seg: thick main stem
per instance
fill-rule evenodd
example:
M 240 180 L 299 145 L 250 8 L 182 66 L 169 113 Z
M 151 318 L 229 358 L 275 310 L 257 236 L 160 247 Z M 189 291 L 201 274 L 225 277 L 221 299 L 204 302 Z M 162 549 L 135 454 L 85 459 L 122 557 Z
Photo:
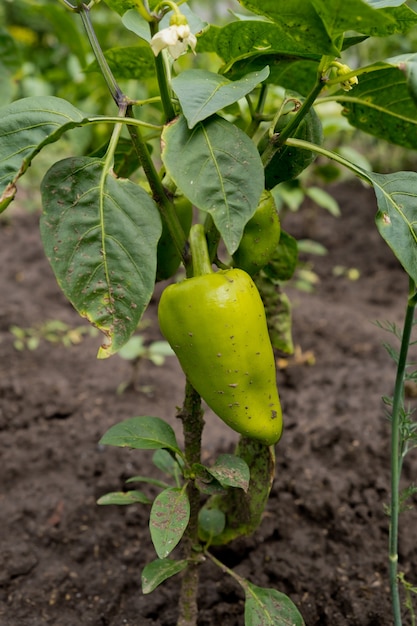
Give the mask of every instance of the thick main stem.
M 189 564 L 184 573 L 182 580 L 179 604 L 179 617 L 176 626 L 196 626 L 198 613 L 197 601 L 199 578 L 199 561 L 195 557 L 195 548 L 198 544 L 198 516 L 200 508 L 200 493 L 191 481 L 188 486 L 188 495 L 190 503 L 190 516 L 189 523 L 182 542 L 183 552 L 183 558 L 188 559 Z M 201 440 L 204 423 L 200 396 L 187 380 L 186 384 L 184 404 L 178 415 L 183 424 L 185 456 L 188 467 L 201 462 Z
M 395 384 L 391 423 L 391 495 L 389 541 L 389 573 L 393 613 L 395 626 L 402 626 L 398 576 L 398 527 L 400 507 L 400 480 L 402 461 L 402 448 L 400 424 L 400 414 L 403 402 L 404 390 L 404 380 L 407 361 L 407 357 L 413 325 L 414 315 L 416 304 L 415 283 L 410 279 L 409 295 L 404 323 Z

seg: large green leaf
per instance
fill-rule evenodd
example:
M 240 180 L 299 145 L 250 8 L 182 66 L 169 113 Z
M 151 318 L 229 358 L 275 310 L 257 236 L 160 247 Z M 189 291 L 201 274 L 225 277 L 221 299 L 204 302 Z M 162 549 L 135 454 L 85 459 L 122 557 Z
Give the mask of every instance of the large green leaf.
M 264 82 L 281 86 L 288 90 L 294 91 L 304 96 L 308 94 L 316 83 L 317 75 L 318 62 L 312 59 L 302 59 L 300 60 L 275 54 L 259 54 L 247 59 L 236 61 L 226 73 L 227 77 L 233 80 L 244 77 L 249 72 L 258 72 L 267 65 L 270 71 L 269 75 Z
M 367 172 L 368 178 L 373 183 L 378 205 L 376 220 L 377 227 L 381 235 L 397 257 L 412 280 L 417 284 L 417 173 L 404 171 L 386 175 Z
M 99 443 L 102 445 L 110 445 L 118 447 L 128 447 L 134 449 L 165 449 L 180 453 L 174 431 L 170 425 L 160 418 L 151 416 L 141 416 L 126 419 L 110 428 L 101 439 Z
M 0 211 L 6 208 L 13 199 L 16 193 L 16 182 L 26 171 L 32 160 L 43 147 L 58 140 L 65 131 L 87 122 L 86 115 L 62 99 L 50 96 L 46 97 L 41 96 L 22 99 L 0 109 L 0 117 L 1 121 L 0 134 Z
M 274 589 L 256 586 L 246 580 L 243 586 L 245 593 L 245 626 L 304 626 L 304 621 L 300 613 L 295 605 L 288 596 Z
M 349 123 L 363 131 L 404 147 L 415 149 L 417 145 L 417 107 L 410 93 L 405 74 L 401 70 L 386 63 L 379 63 L 370 67 L 368 72 L 360 76 L 359 83 L 349 92 L 340 92 L 338 99 L 344 106 L 343 114 L 347 117 Z
M 276 54 L 307 58 L 319 59 L 321 54 L 337 55 L 338 51 L 333 45 L 320 21 L 320 27 L 315 28 L 313 24 L 305 24 L 301 17 L 297 17 L 297 21 L 293 22 L 294 17 L 290 20 L 292 25 L 290 28 L 284 19 L 276 23 L 267 22 L 256 20 L 233 22 L 225 26 L 216 33 L 214 44 L 216 53 L 228 63 L 260 54 Z
M 186 490 L 178 488 L 167 488 L 156 497 L 151 510 L 150 519 L 150 531 L 155 550 L 159 558 L 163 559 L 168 556 L 180 541 L 188 524 L 190 513 L 190 505 Z
M 180 102 L 183 113 L 188 122 L 188 126 L 191 130 L 198 122 L 203 120 L 220 110 L 236 102 L 251 92 L 257 85 L 265 80 L 269 74 L 269 67 L 264 67 L 261 71 L 248 74 L 239 80 L 231 81 L 224 76 L 206 70 L 192 69 L 181 72 L 172 82 L 172 87 Z
M 373 36 L 386 36 L 394 34 L 408 32 L 417 22 L 417 14 L 409 8 L 404 6 L 381 8 L 373 8 L 364 0 L 327 0 L 312 0 L 312 4 L 323 22 L 329 35 L 333 38 L 349 30 Z
M 329 36 L 323 23 L 313 6 L 313 2 L 307 2 L 304 0 L 239 0 L 242 5 L 255 13 L 262 15 L 271 19 L 274 23 L 282 28 L 285 38 L 290 37 L 298 48 L 308 46 L 314 46 L 316 53 L 322 54 L 337 55 L 339 52 L 338 48 Z
M 220 117 L 214 116 L 198 124 L 190 130 L 184 117 L 180 116 L 175 122 L 165 127 L 162 137 L 163 147 L 162 158 L 168 173 L 185 196 L 201 210 L 211 214 L 230 254 L 234 253 L 238 246 L 245 226 L 256 210 L 264 185 L 264 174 L 261 160 L 255 145 L 243 131 Z
M 61 289 L 81 316 L 85 317 L 106 335 L 107 341 L 100 349 L 98 358 L 104 358 L 114 353 L 125 344 L 136 329 L 139 321 L 150 300 L 153 291 L 156 272 L 156 247 L 162 228 L 160 217 L 155 203 L 141 187 L 126 179 L 117 179 L 110 173 L 104 171 L 101 159 L 81 157 L 66 159 L 55 164 L 47 173 L 42 183 L 43 214 L 41 220 L 41 234 L 45 251 Z
M 143 568 L 141 577 L 142 583 L 142 590 L 143 594 L 147 594 L 151 592 L 164 581 L 185 569 L 188 564 L 188 560 L 174 560 L 166 558 L 164 559 L 157 559 L 148 564 Z

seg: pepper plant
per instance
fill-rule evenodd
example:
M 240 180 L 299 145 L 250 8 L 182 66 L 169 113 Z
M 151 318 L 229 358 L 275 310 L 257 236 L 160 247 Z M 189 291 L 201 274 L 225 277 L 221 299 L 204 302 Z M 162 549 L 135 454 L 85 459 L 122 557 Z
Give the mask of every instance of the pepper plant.
M 133 44 L 103 50 L 93 24 L 98 1 L 62 0 L 58 9 L 82 25 L 95 59 L 86 69 L 100 73 L 115 111 L 83 111 L 66 98 L 51 96 L 23 97 L 0 109 L 0 209 L 5 210 L 15 197 L 18 183 L 40 151 L 78 127 L 107 129 L 105 145 L 95 145 L 86 156 L 70 155 L 54 163 L 41 182 L 43 210 L 39 226 L 45 252 L 63 292 L 78 312 L 105 335 L 97 357 L 106 359 L 121 350 L 137 328 L 158 281 L 169 280 L 159 304 L 160 327 L 185 372 L 184 404 L 178 414 L 183 424 L 184 444 L 181 448 L 170 425 L 157 416 L 135 416 L 111 427 L 100 443 L 154 451 L 153 463 L 168 476 L 169 482 L 132 476 L 129 483 L 148 481 L 161 490 L 152 503 L 140 489 L 102 495 L 99 504 L 151 503 L 150 532 L 157 556 L 142 572 L 142 592 L 149 593 L 171 576 L 182 573 L 178 625 L 191 626 L 197 623 L 197 586 L 202 565 L 208 558 L 238 583 L 245 593 L 245 625 L 304 623 L 294 603 L 278 590 L 262 588 L 226 567 L 210 549 L 253 532 L 261 522 L 274 474 L 274 447 L 281 435 L 282 417 L 272 348 L 292 352 L 290 305 L 284 289 L 297 264 L 297 242 L 279 223 L 280 184 L 296 179 L 320 156 L 349 170 L 376 191 L 376 226 L 410 278 L 406 317 L 392 409 L 392 484 L 389 559 L 395 625 L 402 623 L 397 555 L 400 466 L 406 450 L 416 445 L 416 428 L 402 402 L 407 353 L 417 297 L 417 172 L 374 173 L 326 148 L 320 114 L 325 103 L 338 103 L 350 126 L 405 148 L 417 147 L 417 56 L 411 52 L 351 69 L 355 50 L 369 38 L 404 34 L 417 25 L 417 12 L 405 0 L 289 0 L 240 0 L 224 25 L 207 23 L 184 2 L 169 0 L 106 0 L 106 11 L 116 12 Z M 240 437 L 234 454 L 223 454 L 209 467 L 201 462 L 201 436 L 204 424 L 201 398 Z M 3 33 L 1 62 L 4 75 L 13 76 L 12 36 Z M 40 4 L 40 11 L 51 12 L 51 3 Z M 414 587 L 406 580 L 407 595 Z M 85 49 L 79 57 L 87 61 Z

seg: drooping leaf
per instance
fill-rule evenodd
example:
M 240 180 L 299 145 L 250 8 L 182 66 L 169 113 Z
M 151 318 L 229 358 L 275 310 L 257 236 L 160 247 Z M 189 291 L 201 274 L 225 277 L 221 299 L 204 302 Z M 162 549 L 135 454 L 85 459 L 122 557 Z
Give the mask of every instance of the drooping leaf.
M 163 559 L 168 556 L 180 541 L 188 524 L 190 513 L 190 503 L 186 491 L 178 488 L 168 488 L 157 496 L 152 506 L 150 517 L 150 528 L 151 538 L 156 552 L 159 558 Z
M 180 453 L 174 432 L 171 426 L 158 417 L 148 416 L 137 417 L 129 418 L 113 426 L 104 434 L 99 443 L 102 445 L 110 445 L 120 447 L 127 447 L 135 449 L 166 449 L 171 450 L 175 453 Z
M 156 247 L 162 228 L 158 210 L 153 200 L 141 187 L 126 179 L 116 179 L 112 174 L 103 172 L 103 162 L 99 159 L 82 157 L 58 162 L 47 173 L 41 185 L 43 208 L 41 223 L 41 235 L 46 254 L 61 288 L 78 312 L 106 335 L 107 341 L 100 349 L 98 358 L 106 358 L 123 346 L 134 332 L 153 292 L 156 269 Z
M 230 254 L 234 253 L 238 246 L 245 226 L 256 210 L 264 185 L 263 166 L 255 145 L 243 131 L 220 117 L 214 116 L 198 124 L 190 131 L 184 117 L 180 116 L 175 122 L 165 127 L 162 136 L 163 147 L 162 158 L 168 173 L 185 196 L 201 210 L 211 214 Z
M 147 594 L 150 593 L 164 581 L 182 571 L 186 568 L 188 564 L 187 560 L 175 560 L 166 558 L 164 559 L 157 559 L 148 564 L 143 568 L 141 577 L 143 594 Z
M 245 626 L 305 626 L 303 618 L 295 605 L 288 596 L 274 589 L 260 587 L 253 584 L 246 580 L 243 586 L 245 593 Z
M 26 171 L 35 155 L 46 145 L 56 141 L 68 130 L 87 123 L 87 116 L 65 100 L 51 96 L 46 97 L 41 96 L 21 99 L 0 109 L 0 212 L 5 209 L 13 199 L 16 193 L 16 182 Z
M 402 172 L 386 174 L 367 173 L 369 179 L 373 184 L 374 190 L 377 198 L 378 210 L 376 217 L 376 225 L 381 235 L 413 281 L 417 284 L 417 172 Z
M 360 76 L 358 85 L 355 86 L 351 92 L 340 92 L 338 98 L 344 107 L 343 112 L 351 125 L 375 136 L 401 146 L 413 149 L 417 146 L 417 107 L 410 94 L 405 74 L 401 70 L 386 63 L 379 63 L 370 67 L 368 72 Z
M 209 473 L 218 480 L 221 485 L 225 487 L 236 487 L 247 491 L 249 486 L 250 474 L 249 467 L 243 459 L 235 455 L 229 454 L 222 454 L 217 459 L 213 467 L 207 468 Z
M 150 504 L 151 501 L 143 492 L 135 490 L 131 490 L 126 492 L 111 492 L 103 495 L 97 500 L 97 504 L 102 505 L 128 505 L 138 503 L 146 504 Z
M 184 71 L 172 80 L 172 87 L 180 102 L 183 113 L 188 122 L 188 126 L 191 130 L 196 124 L 222 109 L 236 102 L 251 92 L 256 86 L 268 78 L 269 68 L 265 67 L 259 72 L 251 73 L 236 81 L 231 81 L 224 76 L 205 70 L 193 69 Z

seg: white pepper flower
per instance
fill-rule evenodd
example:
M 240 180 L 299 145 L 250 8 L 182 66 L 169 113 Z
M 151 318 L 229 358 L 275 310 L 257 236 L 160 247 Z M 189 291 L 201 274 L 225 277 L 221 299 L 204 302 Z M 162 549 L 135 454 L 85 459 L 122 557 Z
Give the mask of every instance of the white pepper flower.
M 155 56 L 157 56 L 162 50 L 167 48 L 169 53 L 175 61 L 176 59 L 188 50 L 189 46 L 194 53 L 197 42 L 195 35 L 191 32 L 188 23 L 177 24 L 175 23 L 166 28 L 161 30 L 152 37 L 150 44 Z

